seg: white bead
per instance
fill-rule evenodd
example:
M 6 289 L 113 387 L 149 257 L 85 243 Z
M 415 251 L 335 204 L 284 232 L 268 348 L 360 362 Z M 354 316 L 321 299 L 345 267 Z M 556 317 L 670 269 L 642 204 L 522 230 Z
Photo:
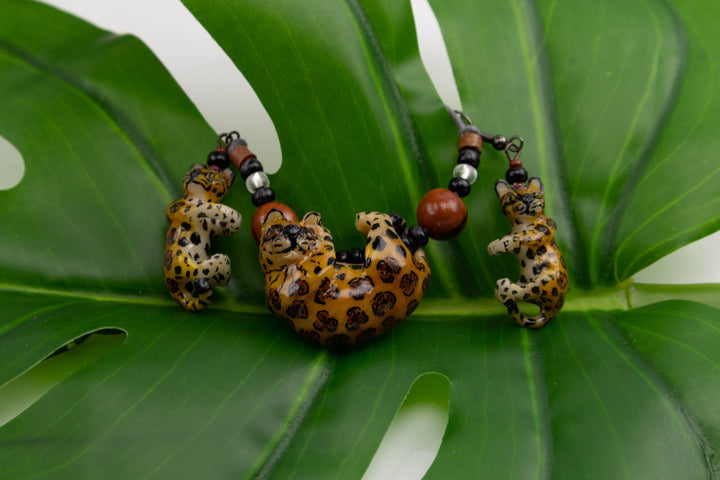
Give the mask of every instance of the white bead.
M 469 184 L 473 184 L 476 180 L 478 175 L 476 169 L 472 166 L 468 164 L 462 163 L 456 166 L 453 172 L 453 177 L 459 177 L 468 180 Z
M 262 171 L 257 171 L 248 176 L 246 180 L 246 186 L 248 190 L 251 194 L 263 187 L 269 187 L 270 183 L 268 176 Z

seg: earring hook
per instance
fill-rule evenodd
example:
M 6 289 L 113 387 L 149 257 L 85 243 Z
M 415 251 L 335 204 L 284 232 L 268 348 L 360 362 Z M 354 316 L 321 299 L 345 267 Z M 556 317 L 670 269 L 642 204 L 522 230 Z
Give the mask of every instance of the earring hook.
M 461 111 L 453 109 L 446 105 L 446 109 L 460 131 L 460 134 L 471 131 L 479 135 L 483 141 L 492 145 L 495 150 L 505 150 L 508 145 L 508 141 L 506 137 L 502 135 L 493 135 L 482 131 L 473 125 L 469 116 Z
M 522 137 L 518 136 L 513 136 L 508 140 L 505 148 L 505 152 L 507 157 L 509 161 L 517 160 L 519 156 L 524 145 L 524 141 Z

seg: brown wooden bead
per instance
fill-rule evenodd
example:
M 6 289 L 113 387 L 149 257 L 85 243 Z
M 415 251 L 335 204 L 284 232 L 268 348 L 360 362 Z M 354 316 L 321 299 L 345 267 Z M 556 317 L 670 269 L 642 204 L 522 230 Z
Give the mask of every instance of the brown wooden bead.
M 427 230 L 430 237 L 437 240 L 447 240 L 452 238 L 459 234 L 465 226 L 467 219 L 467 209 L 463 201 L 458 195 L 447 189 L 441 188 L 436 188 L 426 193 L 421 200 L 417 209 L 417 221 L 419 225 Z
M 249 150 L 247 146 L 243 145 L 239 145 L 234 148 L 229 153 L 230 162 L 239 170 L 242 164 L 246 161 L 252 159 L 256 159 L 256 156 Z
M 292 221 L 298 221 L 298 218 L 295 212 L 287 205 L 275 201 L 271 202 L 268 202 L 257 208 L 251 220 L 251 229 L 252 235 L 257 245 L 259 245 L 260 241 L 262 226 L 269 212 L 274 209 L 280 211 L 283 215 L 285 219 Z
M 458 152 L 464 148 L 468 147 L 472 147 L 480 153 L 482 153 L 482 146 L 483 142 L 482 137 L 478 134 L 472 131 L 468 131 L 459 136 L 458 143 Z

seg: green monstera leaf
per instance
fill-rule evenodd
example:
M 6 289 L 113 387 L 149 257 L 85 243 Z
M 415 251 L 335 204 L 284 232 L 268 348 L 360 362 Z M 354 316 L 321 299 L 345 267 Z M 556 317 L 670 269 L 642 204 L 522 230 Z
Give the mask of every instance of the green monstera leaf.
M 230 286 L 217 292 L 212 308 L 196 315 L 181 310 L 165 293 L 162 269 L 165 206 L 180 195 L 181 176 L 213 147 L 215 134 L 157 59 L 136 38 L 108 33 L 50 7 L 24 0 L 4 0 L 0 8 L 0 133 L 22 153 L 26 170 L 20 184 L 0 193 L 0 406 L 26 371 L 74 356 L 72 342 L 91 332 L 114 333 L 111 349 L 56 378 L 51 389 L 0 428 L 2 478 L 361 478 L 413 381 L 431 371 L 449 379 L 449 419 L 442 445 L 426 478 L 715 478 L 720 470 L 714 453 L 720 446 L 720 417 L 714 401 L 720 394 L 720 287 L 655 287 L 632 284 L 631 275 L 670 252 L 720 228 L 720 173 L 715 156 L 715 126 L 720 114 L 720 38 L 714 26 L 720 7 L 701 2 L 539 1 L 431 2 L 444 34 L 465 111 L 485 131 L 524 136 L 523 163 L 543 179 L 572 281 L 566 308 L 551 324 L 538 332 L 517 328 L 491 297 L 495 279 L 517 275 L 513 257 L 488 257 L 485 246 L 510 228 L 497 207 L 492 185 L 507 169 L 504 153 L 486 150 L 470 197 L 468 226 L 458 240 L 428 246 L 434 276 L 426 298 L 411 319 L 382 338 L 347 352 L 325 351 L 303 341 L 265 310 L 256 248 L 246 228 L 254 208 L 241 184 L 224 200 L 246 217 L 242 233 L 216 242 L 233 259 L 234 273 Z M 273 2 L 183 0 L 248 79 L 276 125 L 283 151 L 283 168 L 271 178 L 278 198 L 300 212 L 320 210 L 337 243 L 347 249 L 361 239 L 351 226 L 356 210 L 396 211 L 412 220 L 417 202 L 428 189 L 447 184 L 455 163 L 455 129 L 420 62 L 410 1 Z

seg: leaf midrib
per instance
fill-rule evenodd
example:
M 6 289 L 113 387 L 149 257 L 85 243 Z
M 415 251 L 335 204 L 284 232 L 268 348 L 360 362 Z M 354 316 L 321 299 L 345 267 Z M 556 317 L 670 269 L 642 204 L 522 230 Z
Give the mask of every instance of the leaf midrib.
M 560 314 L 574 312 L 631 310 L 638 307 L 667 300 L 698 300 L 698 297 L 720 297 L 720 284 L 684 285 L 661 285 L 636 283 L 629 281 L 613 287 L 583 291 L 577 288 L 571 291 Z M 0 292 L 9 292 L 32 295 L 41 295 L 71 300 L 87 300 L 105 303 L 166 307 L 180 309 L 169 296 L 158 293 L 152 293 L 139 297 L 135 294 L 111 293 L 105 290 L 67 290 L 27 285 L 12 285 L 0 283 Z M 429 298 L 422 301 L 418 309 L 411 317 L 416 321 L 461 320 L 480 317 L 504 315 L 507 310 L 492 298 L 459 298 L 445 299 Z M 229 297 L 209 307 L 211 310 L 252 315 L 269 313 L 263 302 L 253 303 L 238 302 Z M 720 303 L 704 302 L 720 308 Z

